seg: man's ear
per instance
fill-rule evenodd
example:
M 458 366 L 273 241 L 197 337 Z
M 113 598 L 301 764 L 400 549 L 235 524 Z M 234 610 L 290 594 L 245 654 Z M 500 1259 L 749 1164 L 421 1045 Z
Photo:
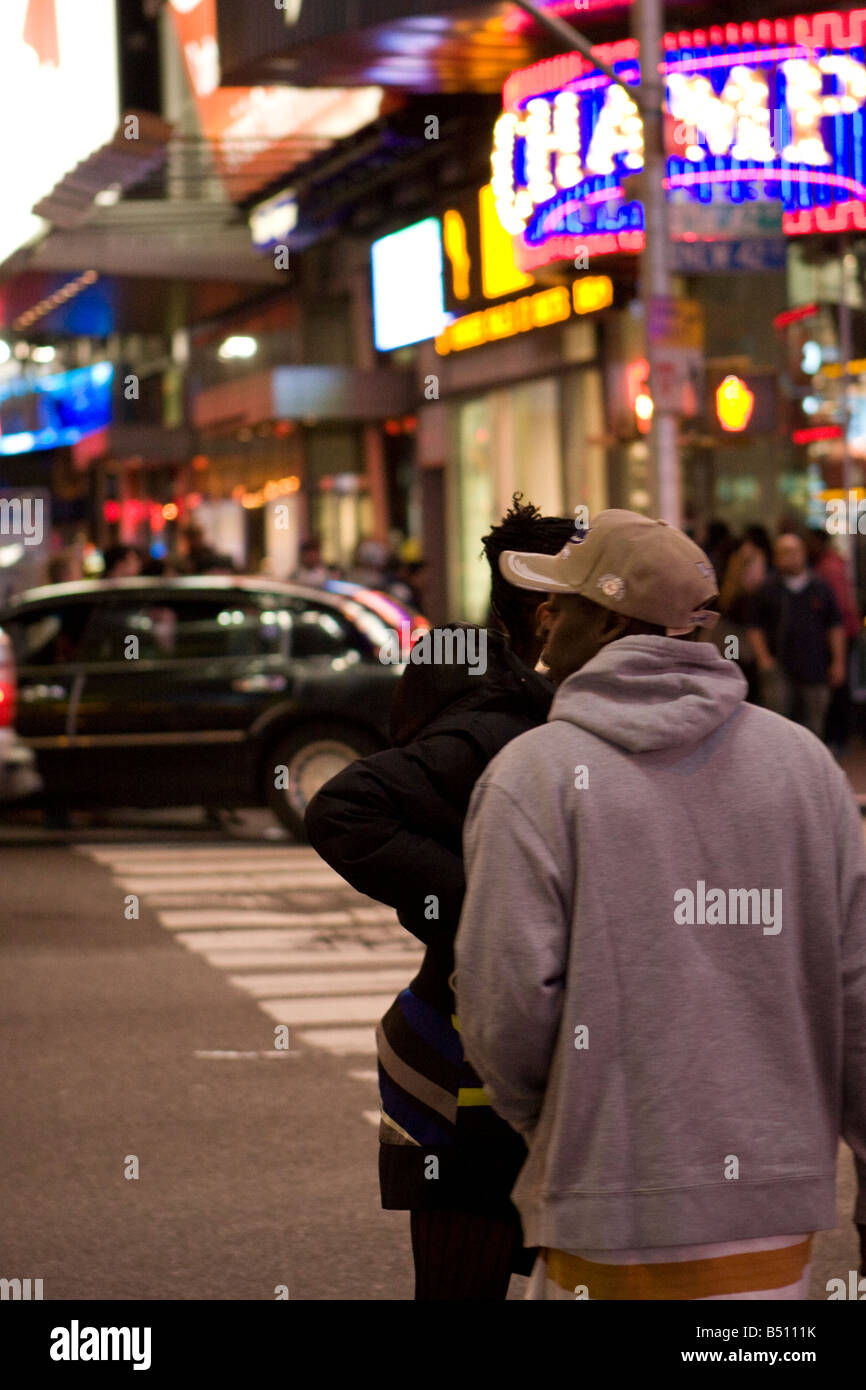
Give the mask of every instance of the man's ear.
M 606 615 L 601 627 L 600 640 L 603 646 L 622 637 L 628 626 L 630 621 L 628 616 L 614 612 L 613 610 L 604 609 Z
M 546 638 L 546 623 L 550 616 L 549 603 L 549 598 L 545 598 L 545 600 L 536 607 L 534 615 L 534 637 L 543 639 Z

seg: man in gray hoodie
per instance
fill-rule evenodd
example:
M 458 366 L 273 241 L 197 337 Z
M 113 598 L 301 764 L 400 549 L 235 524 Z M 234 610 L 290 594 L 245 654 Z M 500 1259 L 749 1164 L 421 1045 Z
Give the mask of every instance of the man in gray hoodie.
M 814 734 L 745 700 L 746 680 L 712 644 L 695 640 L 715 619 L 716 579 L 705 555 L 681 531 L 631 512 L 599 513 L 587 533 L 550 558 L 507 551 L 499 563 L 511 583 L 552 595 L 542 611 L 547 640 L 543 656 L 558 687 L 547 723 L 511 742 L 490 764 L 474 790 L 464 833 L 468 886 L 456 942 L 457 1015 L 466 1051 L 495 1109 L 526 1139 L 530 1153 L 513 1192 L 527 1244 L 542 1247 L 528 1295 L 537 1298 L 806 1298 L 812 1234 L 835 1225 L 835 1169 L 840 1134 L 854 1149 L 860 1187 L 855 1219 L 866 1233 L 866 860 L 860 816 L 843 774 Z

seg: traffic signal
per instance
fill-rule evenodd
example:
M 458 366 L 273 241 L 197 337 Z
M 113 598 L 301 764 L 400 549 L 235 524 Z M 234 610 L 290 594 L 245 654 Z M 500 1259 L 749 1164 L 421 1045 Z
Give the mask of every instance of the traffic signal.
M 759 369 L 753 371 L 746 368 L 732 371 L 730 366 L 719 365 L 707 371 L 706 415 L 710 433 L 734 443 L 738 438 L 747 440 L 756 436 L 776 434 L 779 423 L 776 374 Z
M 753 414 L 755 399 L 754 393 L 743 379 L 734 374 L 730 374 L 722 380 L 715 392 L 716 414 L 722 429 L 729 432 L 740 432 L 746 428 Z

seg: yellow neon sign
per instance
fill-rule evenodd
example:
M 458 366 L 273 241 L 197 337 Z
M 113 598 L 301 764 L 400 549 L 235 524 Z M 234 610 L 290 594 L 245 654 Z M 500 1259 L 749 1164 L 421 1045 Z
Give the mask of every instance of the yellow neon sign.
M 516 264 L 513 239 L 504 228 L 498 217 L 492 188 L 489 184 L 480 189 L 478 197 L 481 250 L 482 287 L 484 297 L 492 300 L 530 287 L 535 283 L 533 277 L 521 271 Z
M 301 481 L 299 477 L 294 475 L 277 480 L 271 480 L 265 483 L 263 487 L 253 492 L 247 491 L 242 484 L 233 489 L 232 496 L 241 502 L 242 506 L 247 509 L 255 509 L 264 506 L 266 502 L 271 501 L 279 497 L 289 495 L 299 490 Z
M 469 299 L 471 259 L 467 247 L 467 235 L 464 220 L 456 210 L 445 211 L 443 222 L 443 241 L 445 251 L 451 263 L 455 298 L 461 300 Z
M 567 320 L 573 312 L 581 315 L 608 307 L 613 301 L 613 283 L 608 276 L 591 276 L 576 280 L 570 288 L 558 286 L 465 316 L 452 323 L 435 340 L 436 352 L 443 357 L 453 351 L 462 351 Z
M 821 367 L 820 374 L 829 379 L 840 378 L 845 372 L 841 363 L 827 364 Z M 847 375 L 856 376 L 866 373 L 866 359 L 857 359 L 847 362 Z

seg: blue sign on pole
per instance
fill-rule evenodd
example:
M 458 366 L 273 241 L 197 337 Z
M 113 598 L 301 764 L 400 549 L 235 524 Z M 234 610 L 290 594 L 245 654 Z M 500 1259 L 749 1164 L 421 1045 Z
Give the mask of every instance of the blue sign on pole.
M 786 262 L 786 238 L 761 237 L 744 240 L 726 240 L 703 242 L 672 242 L 669 247 L 670 263 L 672 271 L 686 274 L 721 273 L 736 271 L 747 273 L 784 269 Z

